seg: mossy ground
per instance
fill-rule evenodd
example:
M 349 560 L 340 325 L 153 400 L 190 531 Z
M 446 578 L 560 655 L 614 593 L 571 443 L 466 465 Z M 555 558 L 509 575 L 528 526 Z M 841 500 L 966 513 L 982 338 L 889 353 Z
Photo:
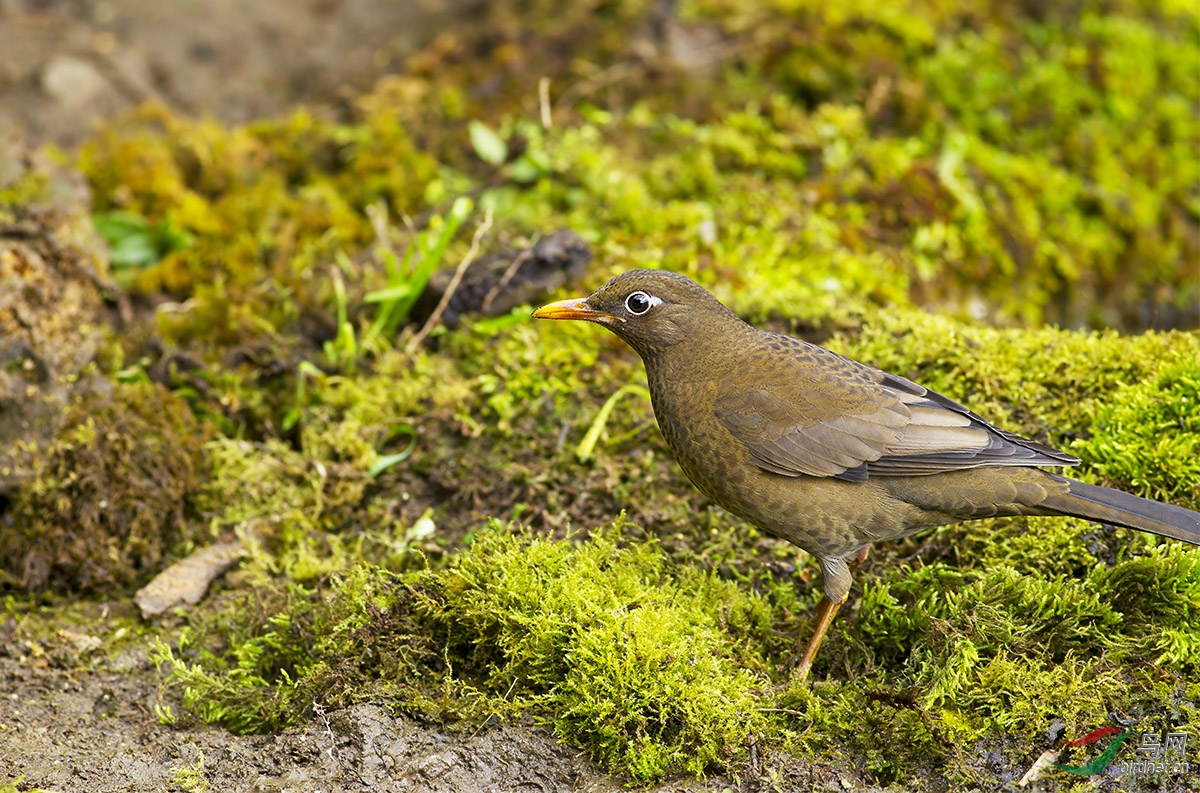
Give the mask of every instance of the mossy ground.
M 163 553 L 184 554 L 200 537 L 239 533 L 251 554 L 157 651 L 192 715 L 242 731 L 276 730 L 322 708 L 370 699 L 455 726 L 528 712 L 633 784 L 708 772 L 767 779 L 791 757 L 854 769 L 863 780 L 904 789 L 993 788 L 1017 779 L 1045 747 L 1055 721 L 1073 738 L 1118 717 L 1196 735 L 1200 693 L 1200 550 L 1067 519 L 994 520 L 947 527 L 876 549 L 807 686 L 791 680 L 796 635 L 805 636 L 819 576 L 811 558 L 708 505 L 678 474 L 637 392 L 617 403 L 592 459 L 581 463 L 575 448 L 610 394 L 644 377 L 633 354 L 596 328 L 535 325 L 523 312 L 435 332 L 427 346 L 373 332 L 381 306 L 364 298 L 389 284 L 388 250 L 410 244 L 403 216 L 429 241 L 453 221 L 453 199 L 469 193 L 493 213 L 493 245 L 563 226 L 579 232 L 597 253 L 588 287 L 634 265 L 692 274 L 749 320 L 797 333 L 941 391 L 1010 429 L 1080 455 L 1080 477 L 1200 509 L 1200 339 L 1193 333 L 1066 330 L 1046 325 L 1194 325 L 1198 296 L 1197 100 L 1200 17 L 1183 4 L 1081 3 L 1060 9 L 989 3 L 965 12 L 940 4 L 682 2 L 671 25 L 716 36 L 721 57 L 697 71 L 622 47 L 653 28 L 637 2 L 516 16 L 502 4 L 489 12 L 490 37 L 447 36 L 339 118 L 310 110 L 232 130 L 150 109 L 101 133 L 79 155 L 101 211 L 123 210 L 185 232 L 189 241 L 149 267 L 117 270 L 144 322 L 112 333 L 101 364 L 129 405 L 159 399 L 162 410 L 98 413 L 71 425 L 13 511 L 20 537 L 43 537 L 68 516 L 96 516 L 97 482 L 121 498 L 147 467 L 169 502 L 187 504 L 149 556 L 101 524 L 111 585 L 140 584 Z M 483 162 L 468 144 L 470 120 L 485 121 L 504 142 L 502 162 Z M 543 73 L 554 77 L 554 125 L 542 125 L 536 86 Z M 122 522 L 138 538 L 163 505 L 147 497 L 147 513 Z M 450 263 L 465 254 L 479 209 L 446 251 Z M 62 568 L 62 589 L 93 586 L 76 562 Z M 105 422 L 135 423 L 112 439 L 94 430 Z M 491 93 L 469 90 L 487 74 Z

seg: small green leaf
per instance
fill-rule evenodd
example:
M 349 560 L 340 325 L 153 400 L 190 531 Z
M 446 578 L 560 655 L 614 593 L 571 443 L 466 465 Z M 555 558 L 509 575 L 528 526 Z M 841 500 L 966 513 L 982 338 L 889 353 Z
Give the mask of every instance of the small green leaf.
M 533 308 L 527 304 L 513 308 L 509 313 L 494 317 L 478 320 L 470 324 L 470 328 L 473 333 L 484 336 L 493 335 L 509 327 L 528 320 Z
M 145 218 L 138 214 L 126 212 L 110 212 L 93 215 L 93 226 L 110 247 L 110 264 L 116 269 L 144 267 L 155 264 L 169 253 L 190 247 L 195 241 L 188 232 L 176 227 L 169 218 L 154 226 Z
M 157 263 L 161 257 L 159 250 L 155 247 L 154 240 L 147 234 L 136 233 L 110 243 L 110 264 L 115 268 L 133 268 L 147 266 Z
M 388 431 L 386 441 L 390 441 L 398 437 L 406 435 L 410 438 L 406 447 L 398 453 L 378 456 L 368 469 L 369 476 L 374 478 L 393 465 L 406 459 L 411 455 L 415 448 L 417 440 L 417 433 L 415 428 L 407 422 L 402 421 L 394 424 Z
M 98 233 L 110 242 L 137 233 L 148 233 L 150 226 L 149 222 L 142 216 L 134 213 L 122 212 L 111 212 L 93 215 L 93 224 Z
M 372 478 L 376 477 L 391 466 L 408 458 L 411 453 L 411 449 L 399 453 L 391 455 L 382 456 L 376 459 L 374 463 L 368 468 L 368 475 Z
M 540 166 L 527 157 L 523 156 L 514 161 L 507 169 L 507 174 L 509 178 L 521 183 L 530 183 L 535 181 L 546 173 L 546 169 Z
M 449 229 L 456 229 L 470 214 L 474 209 L 474 201 L 470 198 L 465 196 L 461 196 L 456 198 L 451 207 L 447 227 Z M 450 235 L 454 232 L 449 231 Z
M 622 396 L 629 394 L 638 394 L 650 400 L 650 392 L 644 387 L 637 384 L 627 384 L 619 389 L 604 403 L 585 436 L 576 449 L 576 456 L 580 462 L 586 462 L 593 456 L 595 447 L 613 409 Z
M 140 365 L 130 366 L 115 373 L 114 378 L 119 382 L 125 384 L 150 383 L 151 381 L 148 375 Z
M 469 134 L 472 145 L 477 155 L 485 162 L 494 166 L 498 166 L 504 163 L 507 158 L 508 150 L 504 141 L 493 131 L 489 127 L 478 121 L 472 120 L 469 125 Z
M 367 293 L 363 298 L 366 303 L 377 303 L 407 297 L 412 291 L 412 286 L 408 284 L 403 284 L 396 286 L 374 291 Z

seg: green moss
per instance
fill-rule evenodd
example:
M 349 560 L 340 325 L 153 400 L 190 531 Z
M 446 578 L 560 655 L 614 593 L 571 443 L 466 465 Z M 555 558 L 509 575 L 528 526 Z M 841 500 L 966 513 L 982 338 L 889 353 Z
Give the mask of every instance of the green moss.
M 0 210 L 6 218 L 10 220 L 11 207 L 35 203 L 44 198 L 49 184 L 49 179 L 45 174 L 35 171 L 21 172 L 19 177 L 12 181 L 4 184 L 0 184 Z
M 526 116 L 528 88 L 519 75 L 556 74 L 569 96 L 607 66 L 645 9 L 641 2 L 562 7 L 546 18 L 515 20 L 507 5 L 490 10 L 493 40 L 473 59 L 458 40 L 440 42 L 357 104 L 351 123 L 333 123 L 308 112 L 227 132 L 151 111 L 104 134 L 84 152 L 83 164 L 103 204 L 126 208 L 206 236 L 195 250 L 146 272 L 139 282 L 219 305 L 220 290 L 254 294 L 259 319 L 288 323 L 290 299 L 308 307 L 328 296 L 320 266 L 336 245 L 358 247 L 371 236 L 361 210 L 381 197 L 394 213 L 500 182 L 498 217 L 535 232 L 555 221 L 593 234 L 607 259 L 703 272 L 708 262 L 723 263 L 786 287 L 780 301 L 815 317 L 839 303 L 866 298 L 887 303 L 903 294 L 960 312 L 985 312 L 1003 321 L 1036 322 L 1048 316 L 1071 324 L 1192 321 L 1199 282 L 1194 269 L 1197 165 L 1191 151 L 1200 86 L 1185 65 L 1197 59 L 1197 17 L 1178 6 L 1147 10 L 1139 4 L 1086 2 L 1052 10 L 992 3 L 966 10 L 925 2 L 907 5 L 692 1 L 679 8 L 681 20 L 755 44 L 716 64 L 717 80 L 666 69 L 659 79 L 626 79 L 588 94 L 577 116 L 547 132 Z M 465 119 L 494 121 L 514 150 L 515 162 L 499 168 L 467 157 Z M 528 73 L 496 68 L 507 46 L 522 49 Z M 462 92 L 486 75 L 500 84 L 485 104 Z M 546 32 L 546 48 L 518 39 L 526 25 Z M 252 288 L 266 274 L 288 299 Z M 559 61 L 563 42 L 580 43 L 571 66 Z M 427 147 L 423 154 L 411 143 L 415 132 Z M 448 50 L 462 62 L 447 68 Z M 495 119 L 506 108 L 519 117 Z
M 862 637 L 862 648 L 878 657 L 885 652 L 902 661 L 900 680 L 920 694 L 924 706 L 954 743 L 976 740 L 980 734 L 1003 734 L 1035 739 L 1046 724 L 1047 714 L 1076 713 L 1085 720 L 1104 720 L 1106 703 L 1128 685 L 1118 670 L 1132 661 L 1154 664 L 1153 642 L 1139 641 L 1134 625 L 1126 625 L 1118 608 L 1098 594 L 1092 582 L 1046 578 L 1001 567 L 965 573 L 935 566 L 907 572 L 905 579 L 870 584 L 862 602 L 856 633 Z M 1103 645 L 1112 653 L 1102 661 L 1091 649 Z
M 781 694 L 780 705 L 795 714 L 801 730 L 787 739 L 796 751 L 817 753 L 833 762 L 865 762 L 877 783 L 924 787 L 914 781 L 932 764 L 952 784 L 973 785 L 990 776 L 978 758 L 999 741 L 1010 756 L 1027 758 L 1018 775 L 1045 747 L 1045 730 L 1053 720 L 1065 721 L 1070 735 L 1081 735 L 1105 723 L 1114 706 L 1129 719 L 1185 725 L 1195 721 L 1184 683 L 1200 659 L 1189 637 L 1181 637 L 1174 621 L 1195 622 L 1196 550 L 1167 545 L 1109 568 L 1100 562 L 1078 579 L 1054 577 L 981 562 L 956 568 L 938 563 L 927 567 L 891 569 L 866 585 L 853 628 L 842 623 L 846 644 L 829 663 L 852 670 L 851 676 L 834 675 L 825 683 L 790 688 Z M 1132 590 L 1108 585 L 1112 581 L 1138 580 L 1135 606 L 1129 598 Z M 1054 556 L 1056 547 L 1042 547 L 1042 555 Z
M 1113 603 L 1122 603 L 1125 614 L 1119 637 L 1109 637 L 1106 644 L 1114 649 L 1127 649 L 1140 655 L 1137 661 L 1150 660 L 1154 664 L 1192 674 L 1200 664 L 1200 645 L 1194 632 L 1181 627 L 1194 623 L 1200 613 L 1197 597 L 1200 592 L 1200 556 L 1192 545 L 1155 545 L 1143 555 L 1124 559 L 1112 567 L 1095 571 L 1093 579 L 1100 596 Z
M 387 574 L 363 568 L 346 577 L 321 600 L 290 586 L 284 607 L 271 617 L 234 618 L 221 655 L 204 654 L 200 663 L 189 663 L 160 648 L 174 663 L 174 677 L 199 715 L 237 729 L 262 729 L 291 721 L 311 704 L 310 696 L 339 701 L 364 695 L 346 683 L 387 680 L 381 670 L 399 671 L 390 699 L 405 707 L 454 714 L 532 710 L 552 721 L 557 734 L 582 746 L 606 766 L 644 782 L 682 771 L 698 774 L 743 755 L 750 733 L 761 733 L 762 659 L 741 643 L 770 631 L 770 610 L 758 596 L 690 568 L 674 569 L 653 543 L 625 544 L 614 529 L 577 544 L 518 537 L 491 529 L 444 571 L 415 572 L 394 583 Z M 385 630 L 395 632 L 388 644 L 376 645 L 373 639 Z M 424 693 L 414 697 L 410 685 L 419 685 Z
M 1120 483 L 1132 492 L 1200 507 L 1200 355 L 1194 354 L 1177 363 L 1161 365 L 1156 375 L 1121 389 L 1096 413 L 1090 438 L 1078 440 L 1072 446 L 1072 451 L 1083 457 L 1101 478 Z
M 358 249 L 371 239 L 372 231 L 364 209 L 378 202 L 396 215 L 419 206 L 435 163 L 415 149 L 396 115 L 382 112 L 360 118 L 357 125 L 338 124 L 301 110 L 287 118 L 226 130 L 213 122 L 193 122 L 174 117 L 161 108 L 149 107 L 116 127 L 107 127 L 81 151 L 80 166 L 97 192 L 97 210 L 117 209 L 138 214 L 153 222 L 168 222 L 194 237 L 194 245 L 168 254 L 159 264 L 125 274 L 126 285 L 136 292 L 163 292 L 194 301 L 186 306 L 194 316 L 186 338 L 209 335 L 228 340 L 291 327 L 303 311 L 331 303 L 327 263 L 338 248 Z
M 980 296 L 994 315 L 1031 321 L 1047 315 L 1072 323 L 1130 319 L 1146 307 L 1191 312 L 1197 292 L 1195 239 L 1186 230 L 1195 216 L 1197 162 L 1188 143 L 1200 129 L 1194 109 L 1200 85 L 1181 65 L 1197 60 L 1197 15 L 1177 5 L 1149 10 L 1137 3 L 1082 3 L 1051 8 L 990 4 L 965 9 L 926 2 L 907 5 L 792 3 L 735 4 L 697 0 L 684 13 L 733 33 L 754 30 L 755 52 L 729 69 L 713 104 L 724 110 L 750 98 L 767 107 L 780 93 L 811 109 L 846 104 L 869 120 L 868 141 L 837 135 L 818 149 L 809 182 L 844 229 L 898 245 L 926 295 L 961 307 Z M 1183 288 L 1170 293 L 1161 288 L 1167 282 Z
M 578 547 L 542 541 L 517 541 L 501 533 L 484 534 L 441 584 L 444 601 L 431 603 L 431 616 L 447 633 L 447 644 L 464 655 L 462 675 L 479 675 L 479 686 L 493 695 L 508 691 L 550 707 L 557 733 L 586 747 L 600 761 L 645 782 L 680 770 L 699 774 L 721 758 L 742 753 L 747 736 L 762 724 L 754 703 L 760 683 L 746 666 L 753 656 L 735 656 L 727 637 L 764 629 L 765 608 L 729 584 L 689 570 L 668 570 L 664 556 L 652 545 L 617 546 L 615 536 L 596 535 Z
M 220 438 L 206 447 L 212 478 L 197 498 L 197 507 L 210 517 L 213 526 L 228 530 L 237 529 L 249 543 L 264 545 L 268 555 L 257 557 L 268 566 L 300 580 L 309 580 L 347 565 L 347 551 L 337 537 L 333 536 L 361 500 L 369 479 L 365 468 L 346 463 L 325 463 L 298 453 L 282 443 L 271 441 L 261 444 Z
M 911 778 L 929 765 L 969 769 L 977 742 L 1003 739 L 1017 756 L 1036 757 L 1049 722 L 1059 718 L 1080 734 L 1102 722 L 1115 700 L 1133 717 L 1187 719 L 1187 710 L 1171 711 L 1179 679 L 1200 662 L 1191 627 L 1200 624 L 1200 552 L 1180 545 L 1133 547 L 1112 567 L 1089 554 L 1085 571 L 1072 577 L 988 561 L 892 568 L 868 585 L 817 667 L 849 670 L 813 687 L 789 685 L 788 639 L 772 626 L 793 624 L 799 611 L 790 584 L 759 572 L 740 585 L 671 561 L 653 544 L 629 543 L 607 532 L 576 545 L 490 530 L 446 568 L 393 576 L 363 567 L 323 594 L 273 584 L 254 609 L 225 611 L 224 627 L 199 635 L 200 646 L 214 649 L 195 658 L 187 642 L 172 674 L 199 716 L 243 731 L 277 727 L 302 715 L 311 701 L 338 705 L 360 697 L 382 696 L 406 711 L 474 722 L 489 715 L 531 711 L 610 768 L 645 782 L 672 773 L 741 767 L 750 735 L 760 743 L 861 765 L 879 785 Z M 1040 556 L 1085 555 L 1069 540 L 1063 548 L 1042 534 Z
M 472 397 L 471 387 L 445 358 L 429 356 L 423 353 L 410 354 L 388 349 L 378 353 L 372 362 L 371 370 L 356 377 L 299 374 L 307 379 L 303 399 L 295 405 L 301 430 L 301 444 L 306 452 L 323 460 L 352 461 L 369 468 L 397 426 L 411 429 L 410 422 L 417 415 L 439 414 L 456 409 Z
M 0 558 L 11 579 L 30 589 L 52 588 L 73 591 L 101 591 L 127 588 L 147 579 L 178 544 L 200 541 L 207 534 L 195 520 L 194 503 L 205 478 L 200 450 L 206 434 L 182 400 L 156 385 L 116 385 L 111 398 L 94 397 L 72 407 L 58 436 L 47 448 L 38 451 L 33 483 L 19 491 L 13 505 L 13 526 L 0 533 Z
M 203 751 L 197 750 L 198 755 L 196 760 L 191 765 L 182 765 L 172 768 L 171 772 L 173 784 L 178 787 L 186 793 L 206 793 L 209 789 L 209 784 L 205 772 Z

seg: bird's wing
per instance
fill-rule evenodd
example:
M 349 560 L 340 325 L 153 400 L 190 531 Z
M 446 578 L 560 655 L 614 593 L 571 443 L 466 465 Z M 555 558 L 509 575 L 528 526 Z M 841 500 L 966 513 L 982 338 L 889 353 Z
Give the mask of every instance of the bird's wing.
M 1076 458 L 995 427 L 960 404 L 901 377 L 884 373 L 821 348 L 780 336 L 767 335 L 770 351 L 759 358 L 769 360 L 771 365 L 754 369 L 768 372 L 751 387 L 716 399 L 715 415 L 764 470 L 787 476 L 805 475 L 863 481 L 871 475 L 924 475 L 985 466 L 1075 465 Z

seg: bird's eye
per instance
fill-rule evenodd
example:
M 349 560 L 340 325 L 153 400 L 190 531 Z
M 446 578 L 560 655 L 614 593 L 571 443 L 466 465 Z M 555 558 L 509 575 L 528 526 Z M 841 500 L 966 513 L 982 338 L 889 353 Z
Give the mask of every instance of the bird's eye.
M 643 315 L 652 307 L 662 301 L 657 298 L 655 298 L 642 291 L 637 291 L 629 295 L 625 302 L 626 309 L 633 315 Z

